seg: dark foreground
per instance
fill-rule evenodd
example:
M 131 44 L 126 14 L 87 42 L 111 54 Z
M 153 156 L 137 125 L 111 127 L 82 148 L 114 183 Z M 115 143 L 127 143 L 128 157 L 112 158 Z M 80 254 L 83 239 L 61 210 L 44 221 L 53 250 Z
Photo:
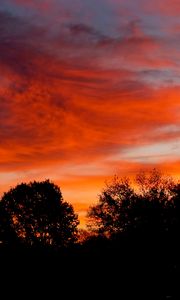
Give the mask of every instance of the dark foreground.
M 25 299 L 28 297 L 34 298 L 67 299 L 71 298 L 94 299 L 98 298 L 101 299 L 107 298 L 112 299 L 180 299 L 180 276 L 179 249 L 178 245 L 171 244 L 166 245 L 161 241 L 151 244 L 145 241 L 140 244 L 137 240 L 135 241 L 121 243 L 104 241 L 87 243 L 82 246 L 76 246 L 70 249 L 61 250 L 39 249 L 27 249 L 23 248 L 15 249 L 1 248 L 1 290 L 5 289 L 7 299 L 9 292 L 19 296 L 22 295 Z

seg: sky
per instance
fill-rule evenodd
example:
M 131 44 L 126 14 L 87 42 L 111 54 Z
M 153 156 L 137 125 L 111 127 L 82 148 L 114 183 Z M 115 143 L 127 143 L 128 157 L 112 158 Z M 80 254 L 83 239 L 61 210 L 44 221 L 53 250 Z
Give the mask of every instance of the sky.
M 176 177 L 180 176 L 180 0 L 4 0 L 0 0 L 0 195 L 18 183 L 39 180 L 50 179 L 60 186 L 65 200 L 72 203 L 81 220 L 81 225 L 84 226 L 87 208 L 98 201 L 98 195 L 106 182 L 116 174 L 120 177 L 132 176 L 142 169 L 148 170 L 155 167 Z

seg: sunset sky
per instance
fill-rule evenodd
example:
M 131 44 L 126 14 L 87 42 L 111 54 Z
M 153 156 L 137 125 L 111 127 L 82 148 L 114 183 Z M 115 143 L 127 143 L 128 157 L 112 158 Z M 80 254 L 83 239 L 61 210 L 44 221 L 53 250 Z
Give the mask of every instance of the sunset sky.
M 49 178 L 60 186 L 65 200 L 72 203 L 84 225 L 84 218 L 87 207 L 97 201 L 97 195 L 104 186 L 104 182 L 116 174 L 120 176 L 132 176 L 140 169 L 149 169 L 155 166 L 174 176 L 180 176 L 180 0 L 8 0 L 0 0 L 0 195 L 18 183 Z

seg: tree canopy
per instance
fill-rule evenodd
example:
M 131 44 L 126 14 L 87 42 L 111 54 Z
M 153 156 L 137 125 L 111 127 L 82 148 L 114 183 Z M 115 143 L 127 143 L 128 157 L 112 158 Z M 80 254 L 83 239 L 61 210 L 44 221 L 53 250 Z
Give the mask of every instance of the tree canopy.
M 171 230 L 175 224 L 179 222 L 180 212 L 180 201 L 179 184 L 175 184 L 172 179 L 165 177 L 158 171 L 154 169 L 153 171 L 148 174 L 141 172 L 137 174 L 135 182 L 131 182 L 128 178 L 120 179 L 116 176 L 111 182 L 107 183 L 101 194 L 99 196 L 99 202 L 88 210 L 89 226 L 90 230 L 98 234 L 103 234 L 107 236 L 110 236 L 121 233 L 136 234 L 134 233 L 143 234 L 146 236 L 151 235 L 158 235 L 162 236 Z
M 33 246 L 40 245 L 60 247 L 68 246 L 76 241 L 77 237 L 77 226 L 79 223 L 77 215 L 75 214 L 72 206 L 63 200 L 62 194 L 60 188 L 56 185 L 48 180 L 40 182 L 30 182 L 29 184 L 23 183 L 19 184 L 15 188 L 11 188 L 8 192 L 4 194 L 0 203 L 0 226 L 1 242 L 8 244 L 12 244 L 18 241 L 19 242 L 24 244 Z

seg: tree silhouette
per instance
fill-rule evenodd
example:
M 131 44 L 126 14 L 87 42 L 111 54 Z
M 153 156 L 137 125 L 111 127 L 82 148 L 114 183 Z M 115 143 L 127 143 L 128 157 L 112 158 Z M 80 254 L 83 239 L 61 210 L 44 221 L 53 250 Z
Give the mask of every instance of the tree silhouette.
M 59 247 L 63 247 L 75 242 L 77 238 L 77 231 L 78 219 L 74 212 L 72 205 L 69 204 L 63 201 L 62 195 L 59 187 L 48 180 L 40 182 L 33 181 L 28 184 L 24 183 L 18 185 L 14 188 L 10 189 L 10 191 L 4 194 L 0 203 L 0 228 L 1 242 L 8 244 L 12 244 L 16 240 L 27 245 L 35 246 L 42 245 Z
M 169 213 L 168 215 L 170 227 L 169 230 L 171 236 L 173 235 L 175 240 L 176 240 L 179 242 L 180 221 L 180 183 L 177 183 L 171 190 L 171 200 L 169 203 Z
M 16 233 L 12 227 L 10 223 L 10 222 L 8 214 L 4 208 L 2 202 L 0 202 L 0 243 L 4 245 L 4 246 L 8 244 L 9 245 L 11 246 L 19 244 L 18 238 Z
M 90 207 L 88 214 L 89 222 L 89 228 L 98 234 L 103 234 L 110 236 L 121 233 L 135 234 L 135 233 L 147 236 L 156 236 L 164 234 L 169 230 L 170 222 L 169 224 L 170 208 L 174 210 L 174 204 L 172 203 L 173 195 L 173 188 L 174 190 L 174 201 L 178 202 L 176 198 L 178 193 L 175 190 L 175 183 L 170 179 L 165 177 L 158 171 L 154 169 L 148 174 L 141 172 L 137 175 L 135 183 L 131 183 L 129 179 L 119 179 L 115 177 L 112 182 L 106 184 L 105 188 L 99 196 L 99 204 Z

